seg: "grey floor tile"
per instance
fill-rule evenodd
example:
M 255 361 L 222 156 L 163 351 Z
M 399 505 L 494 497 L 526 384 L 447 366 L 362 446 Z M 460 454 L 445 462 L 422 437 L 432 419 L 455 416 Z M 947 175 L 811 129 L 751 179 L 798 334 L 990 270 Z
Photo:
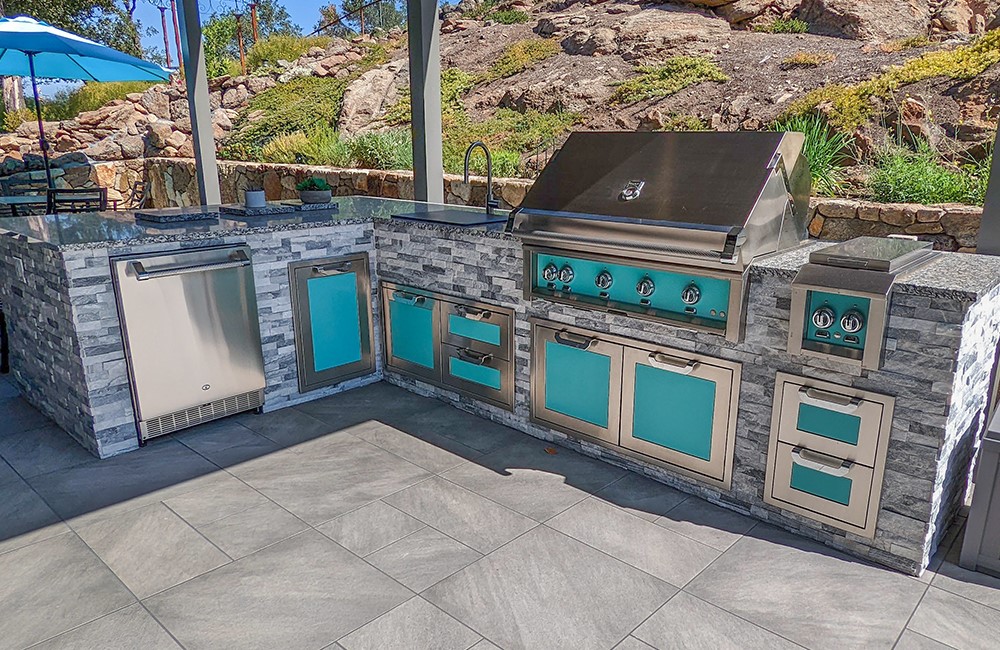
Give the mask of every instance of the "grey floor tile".
M 78 534 L 127 586 L 141 599 L 211 570 L 230 561 L 228 557 L 162 504 L 152 505 L 129 511 L 77 529 Z
M 632 636 L 628 636 L 613 648 L 613 650 L 654 650 L 653 648 Z
M 273 503 L 268 501 L 263 504 L 198 527 L 200 532 L 232 558 L 239 558 L 287 538 L 307 528 L 306 524 L 296 517 Z
M 307 531 L 151 598 L 144 604 L 186 648 L 212 649 L 321 648 L 362 626 L 412 597 L 411 592 L 338 545 L 314 531 Z
M 268 502 L 265 497 L 238 479 L 228 476 L 218 482 L 165 500 L 164 504 L 194 527 L 200 526 Z
M 67 533 L 0 555 L 0 627 L 0 648 L 23 648 L 47 639 L 135 602 L 135 598 L 114 575 L 74 533 Z
M 936 587 L 967 598 L 978 603 L 1000 610 L 1000 579 L 981 573 L 967 570 L 950 561 L 945 561 L 938 567 L 931 584 Z
M 36 428 L 0 437 L 0 456 L 24 478 L 28 478 L 85 463 L 98 461 L 95 457 L 56 425 L 50 423 Z
M 433 408 L 425 409 L 401 419 L 396 427 L 419 436 L 442 437 L 452 439 L 466 447 L 474 449 L 481 453 L 488 453 L 523 439 L 525 435 L 508 427 L 474 415 L 447 404 L 433 402 Z
M 722 551 L 726 550 L 754 526 L 758 522 L 748 517 L 692 496 L 664 515 L 655 520 L 656 524 Z
M 907 629 L 903 633 L 895 646 L 895 650 L 952 650 L 952 646 L 944 644 Z
M 360 388 L 347 391 L 325 398 L 297 405 L 295 409 L 308 414 L 326 423 L 333 431 L 370 421 L 378 421 L 390 425 L 394 425 L 416 414 L 440 406 L 441 402 L 436 400 L 419 396 L 385 382 L 379 382 Z
M 35 428 L 54 425 L 52 421 L 30 404 L 22 397 L 18 396 L 3 401 L 3 419 L 0 423 L 0 438 L 10 435 L 18 435 Z
M 589 498 L 547 521 L 547 525 L 675 586 L 682 587 L 720 555 L 720 551 L 646 521 L 599 500 Z
M 349 435 L 330 440 L 324 440 L 322 446 L 313 446 L 308 453 L 292 448 L 246 463 L 232 469 L 233 473 L 283 507 L 310 524 L 319 524 L 409 486 L 429 476 L 425 470 L 382 449 Z
M 544 521 L 623 476 L 626 470 L 581 455 L 568 449 L 524 436 L 521 440 L 477 459 L 475 463 L 466 463 L 445 473 L 446 478 L 538 521 Z
M 765 525 L 758 525 L 687 586 L 685 591 L 788 639 L 811 648 L 888 647 L 895 641 L 922 595 L 925 585 L 909 577 L 855 560 L 819 544 Z
M 17 397 L 19 394 L 18 390 L 8 378 L 4 376 L 0 376 L 0 400 L 6 400 Z
M 930 586 L 907 627 L 911 630 L 922 635 L 941 642 L 960 650 L 985 650 L 1000 647 L 1000 627 L 996 624 L 1000 617 L 1000 611 L 985 606 L 949 592 Z
M 424 523 L 381 501 L 376 501 L 370 504 L 336 518 L 317 527 L 318 530 L 349 550 L 361 556 L 365 556 L 425 527 Z
M 159 623 L 138 603 L 107 615 L 36 646 L 31 650 L 179 650 L 179 646 Z
M 246 413 L 234 417 L 239 423 L 283 447 L 292 446 L 320 438 L 338 430 L 329 424 L 311 416 L 294 408 L 287 408 L 263 414 Z
M 341 639 L 338 643 L 346 650 L 405 650 L 424 649 L 445 650 L 465 650 L 477 642 L 479 635 L 426 601 L 417 596 Z
M 368 556 L 366 560 L 415 592 L 420 592 L 479 559 L 482 555 L 478 552 L 431 528 L 424 528 Z
M 636 516 L 651 521 L 666 513 L 689 497 L 687 494 L 658 482 L 628 471 L 623 477 L 596 493 L 596 498 L 603 500 L 627 511 Z
M 9 482 L 21 480 L 21 477 L 0 457 L 0 487 Z
M 279 445 L 242 425 L 236 418 L 226 418 L 183 431 L 173 435 L 175 439 L 221 467 L 229 467 L 281 450 Z
M 501 650 L 500 648 L 488 640 L 487 639 L 483 639 L 471 647 L 469 650 Z
M 53 536 L 69 531 L 68 527 L 22 479 L 0 485 L 0 553 L 4 553 Z
M 482 553 L 488 553 L 535 526 L 536 522 L 528 518 L 441 478 L 435 477 L 389 496 L 384 501 Z
M 674 587 L 549 528 L 541 526 L 425 591 L 424 597 L 506 650 L 525 648 L 586 650 L 611 648 L 676 592 Z
M 633 636 L 654 647 L 666 647 L 687 650 L 792 650 L 799 647 L 795 644 L 723 610 L 684 592 L 676 595 L 634 631 Z
M 433 473 L 440 473 L 471 459 L 478 457 L 481 453 L 443 436 L 424 434 L 420 437 L 379 422 L 373 422 L 350 429 L 352 434 L 401 457 Z

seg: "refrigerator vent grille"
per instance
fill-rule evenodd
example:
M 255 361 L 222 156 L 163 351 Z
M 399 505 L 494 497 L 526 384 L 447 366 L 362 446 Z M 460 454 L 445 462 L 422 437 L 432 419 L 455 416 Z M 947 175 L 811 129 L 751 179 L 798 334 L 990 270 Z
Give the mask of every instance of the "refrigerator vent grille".
M 263 405 L 263 391 L 258 390 L 248 392 L 161 416 L 140 423 L 140 430 L 143 440 L 163 435 L 234 414 L 258 408 Z

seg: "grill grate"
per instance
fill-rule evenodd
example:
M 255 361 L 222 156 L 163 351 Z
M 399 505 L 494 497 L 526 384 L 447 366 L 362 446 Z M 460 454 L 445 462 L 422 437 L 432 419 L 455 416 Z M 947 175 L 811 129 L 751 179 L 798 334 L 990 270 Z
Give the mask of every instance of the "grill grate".
M 143 440 L 163 435 L 234 414 L 258 408 L 263 405 L 263 391 L 255 390 L 249 392 L 186 409 L 154 418 L 140 423 L 140 433 Z

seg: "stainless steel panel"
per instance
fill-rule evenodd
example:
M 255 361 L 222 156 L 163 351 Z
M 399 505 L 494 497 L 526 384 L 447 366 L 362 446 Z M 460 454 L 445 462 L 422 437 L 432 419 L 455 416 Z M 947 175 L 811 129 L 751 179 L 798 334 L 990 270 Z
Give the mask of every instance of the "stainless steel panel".
M 444 344 L 441 348 L 441 365 L 444 385 L 459 392 L 479 400 L 485 401 L 499 407 L 509 410 L 513 407 L 514 384 L 513 361 L 497 357 L 471 349 Z M 500 375 L 500 390 L 495 390 L 488 386 L 452 374 L 450 370 L 450 362 L 452 358 L 497 370 Z
M 288 268 L 290 282 L 296 349 L 299 391 L 303 393 L 374 372 L 375 365 L 372 347 L 373 326 L 369 258 L 367 253 L 291 263 Z M 355 273 L 359 310 L 361 345 L 361 359 L 357 362 L 317 372 L 315 368 L 315 358 L 312 339 L 312 322 L 308 298 L 308 283 L 310 279 L 326 277 L 346 273 Z
M 136 256 L 115 259 L 112 264 L 138 422 L 144 421 L 264 388 L 265 380 L 256 299 L 249 248 L 242 246 L 202 249 L 152 256 Z
M 441 334 L 439 297 L 434 293 L 409 287 L 403 287 L 390 283 L 382 283 L 384 336 L 384 345 L 387 367 L 408 375 L 440 385 L 442 380 L 440 357 Z M 399 357 L 393 353 L 393 325 L 390 306 L 394 300 L 401 300 L 411 303 L 416 303 L 431 311 L 433 322 L 435 368 L 431 369 Z
M 740 364 L 673 349 L 649 346 L 641 348 L 625 346 L 624 351 L 621 427 L 620 442 L 621 446 L 661 460 L 727 489 L 730 485 L 734 450 L 741 368 Z M 710 460 L 704 460 L 633 437 L 635 379 L 636 369 L 641 365 L 663 369 L 712 382 L 716 388 Z
M 494 305 L 450 296 L 445 296 L 441 303 L 443 312 L 441 317 L 442 339 L 446 344 L 494 355 L 501 359 L 512 359 L 512 334 L 514 318 L 512 310 Z M 479 340 L 461 336 L 450 331 L 449 320 L 452 316 L 476 322 L 489 323 L 500 328 L 500 341 L 497 346 Z

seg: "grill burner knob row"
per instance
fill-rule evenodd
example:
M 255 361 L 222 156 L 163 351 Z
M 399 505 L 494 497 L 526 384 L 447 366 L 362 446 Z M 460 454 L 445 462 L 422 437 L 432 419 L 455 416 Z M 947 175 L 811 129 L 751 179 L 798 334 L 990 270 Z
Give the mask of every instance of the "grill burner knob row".
M 559 275 L 558 276 L 560 281 L 565 284 L 569 284 L 575 278 L 575 273 L 572 267 L 568 265 L 564 265 L 559 271 Z
M 596 287 L 602 290 L 607 290 L 613 285 L 613 277 L 611 273 L 606 270 L 602 270 L 595 278 L 595 283 Z
M 648 298 L 655 292 L 655 284 L 648 276 L 641 279 L 636 286 L 636 291 L 641 297 Z
M 554 282 L 559 276 L 559 269 L 554 263 L 550 263 L 544 267 L 542 271 L 542 276 L 545 281 L 550 282 Z
M 833 310 L 828 307 L 820 307 L 813 312 L 811 319 L 814 326 L 819 329 L 826 330 L 833 326 L 836 320 L 836 316 Z
M 850 334 L 854 334 L 860 331 L 864 326 L 864 316 L 856 310 L 850 310 L 842 316 L 840 323 L 843 330 Z
M 681 297 L 682 302 L 687 305 L 693 305 L 700 301 L 701 295 L 699 287 L 695 284 L 691 284 L 682 290 Z

